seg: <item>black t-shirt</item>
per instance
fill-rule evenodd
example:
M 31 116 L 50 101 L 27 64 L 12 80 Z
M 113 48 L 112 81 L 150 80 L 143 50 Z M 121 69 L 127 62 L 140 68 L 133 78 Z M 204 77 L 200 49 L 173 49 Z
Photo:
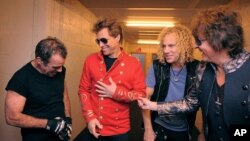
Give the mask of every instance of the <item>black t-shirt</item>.
M 104 59 L 106 67 L 106 71 L 108 71 L 112 66 L 116 59 L 117 61 L 117 58 L 111 58 L 107 56 L 104 55 Z
M 56 117 L 64 117 L 65 115 L 64 104 L 63 100 L 64 86 L 64 82 L 66 69 L 63 66 L 62 72 L 58 73 L 53 77 L 51 77 L 44 75 L 39 72 L 32 66 L 30 62 L 24 66 L 15 73 L 10 80 L 6 86 L 6 90 L 11 90 L 16 92 L 26 98 L 26 102 L 24 108 L 23 113 L 29 115 L 39 118 L 44 118 L 48 119 Z M 32 133 L 36 134 L 36 140 L 40 139 L 38 138 L 39 132 L 45 135 L 48 131 L 45 129 L 34 129 L 22 128 L 22 136 L 27 135 Z

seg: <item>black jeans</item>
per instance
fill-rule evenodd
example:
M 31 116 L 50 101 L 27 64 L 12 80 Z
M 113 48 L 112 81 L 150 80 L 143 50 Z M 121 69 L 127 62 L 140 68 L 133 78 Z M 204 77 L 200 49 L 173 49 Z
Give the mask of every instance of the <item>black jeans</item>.
M 128 132 L 124 134 L 117 135 L 111 136 L 100 136 L 97 138 L 96 138 L 89 132 L 88 128 L 86 128 L 73 140 L 76 141 L 129 141 L 130 133 L 131 132 Z
M 163 127 L 159 125 L 155 124 L 154 126 L 154 130 L 156 135 L 156 137 L 155 141 L 189 141 L 189 138 L 188 131 L 181 131 L 179 132 L 170 130 Z

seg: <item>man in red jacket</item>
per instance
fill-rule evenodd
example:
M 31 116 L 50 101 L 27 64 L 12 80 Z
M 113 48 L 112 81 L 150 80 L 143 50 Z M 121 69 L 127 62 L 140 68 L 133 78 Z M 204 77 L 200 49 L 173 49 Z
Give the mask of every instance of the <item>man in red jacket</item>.
M 145 97 L 145 87 L 144 74 L 140 62 L 134 57 L 128 55 L 122 50 L 121 45 L 123 37 L 121 26 L 114 19 L 104 18 L 106 19 L 101 19 L 94 25 L 93 32 L 96 33 L 96 41 L 100 48 L 100 52 L 95 53 L 87 57 L 85 61 L 79 86 L 79 96 L 82 106 L 82 112 L 87 124 L 87 128 L 85 128 L 82 135 L 84 139 L 89 141 L 94 140 L 111 141 L 128 141 L 129 139 L 130 124 L 129 111 L 129 103 L 138 99 L 139 96 Z

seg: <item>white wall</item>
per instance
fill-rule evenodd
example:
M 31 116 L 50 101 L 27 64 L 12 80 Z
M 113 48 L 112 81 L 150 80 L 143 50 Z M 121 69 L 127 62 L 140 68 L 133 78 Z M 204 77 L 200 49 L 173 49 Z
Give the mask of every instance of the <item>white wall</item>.
M 87 55 L 98 50 L 98 48 L 95 43 L 95 36 L 91 31 L 93 23 L 96 21 L 96 17 L 90 12 L 77 0 L 1 0 L 0 3 L 0 59 L 0 105 L 0 133 L 1 141 L 17 141 L 21 139 L 19 128 L 10 126 L 5 123 L 4 114 L 4 109 L 5 87 L 10 78 L 16 70 L 34 58 L 35 45 L 42 39 L 48 36 L 56 36 L 64 42 L 68 49 L 68 56 L 66 62 L 67 74 L 66 79 L 68 86 L 70 96 L 73 122 L 73 138 L 85 127 L 85 123 L 81 114 L 80 105 L 77 93 L 78 89 L 78 85 L 83 65 L 83 61 Z
M 29 0 L 23 1 L 19 0 L 5 0 L 0 2 L 0 11 L 1 15 L 0 22 L 0 61 L 1 59 L 0 68 L 0 93 L 1 91 L 0 100 L 0 117 L 1 115 L 0 122 L 0 135 L 3 141 L 8 141 L 12 140 L 15 141 L 20 140 L 19 130 L 18 128 L 13 127 L 5 125 L 4 114 L 4 103 L 5 91 L 4 89 L 9 78 L 11 77 L 15 70 L 19 68 L 32 58 L 33 52 L 32 44 L 34 39 L 33 36 L 33 4 L 33 0 Z M 42 26 L 39 28 L 44 29 L 44 27 Z

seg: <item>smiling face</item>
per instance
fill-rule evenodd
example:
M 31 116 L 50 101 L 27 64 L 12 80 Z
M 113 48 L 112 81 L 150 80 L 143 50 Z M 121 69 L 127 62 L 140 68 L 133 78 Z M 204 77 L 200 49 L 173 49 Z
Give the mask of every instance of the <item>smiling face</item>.
M 50 61 L 46 64 L 45 64 L 41 61 L 40 60 L 39 67 L 40 72 L 50 77 L 54 77 L 57 73 L 62 71 L 62 68 L 65 62 L 65 59 L 58 54 L 53 54 L 49 60 Z
M 103 29 L 99 31 L 96 35 L 97 41 L 97 43 L 101 49 L 101 50 L 103 54 L 103 55 L 107 56 L 111 58 L 117 58 L 120 52 L 120 44 L 119 46 L 120 35 L 119 35 L 116 37 L 110 36 L 108 28 L 103 28 Z
M 180 51 L 177 46 L 176 43 L 176 34 L 174 33 L 169 33 L 171 34 L 166 34 L 164 38 L 163 37 L 162 45 L 162 49 L 164 57 L 166 61 L 167 62 L 173 65 L 173 66 L 175 65 L 179 65 L 178 58 L 179 60 Z
M 202 55 L 202 60 L 208 62 L 212 62 L 216 61 L 216 57 L 217 58 L 219 54 L 218 54 L 219 52 L 218 51 L 216 52 L 209 43 L 206 39 L 202 34 L 198 34 L 198 36 L 196 40 L 196 44 Z

